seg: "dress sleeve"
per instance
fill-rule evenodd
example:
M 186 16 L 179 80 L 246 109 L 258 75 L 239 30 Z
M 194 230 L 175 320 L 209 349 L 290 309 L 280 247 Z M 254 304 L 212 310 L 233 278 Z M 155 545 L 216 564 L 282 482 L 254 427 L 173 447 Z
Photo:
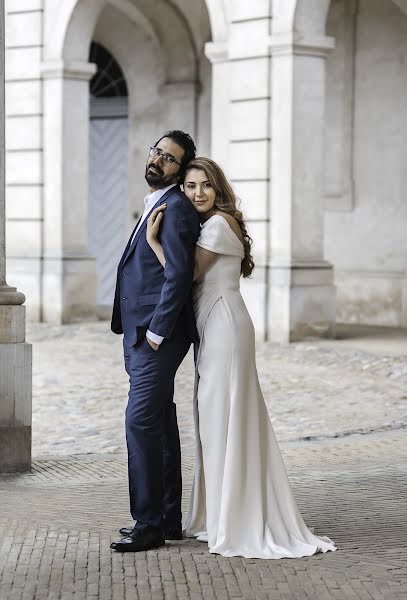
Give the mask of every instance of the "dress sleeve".
M 219 215 L 215 215 L 208 220 L 203 226 L 197 241 L 197 245 L 209 251 L 220 254 L 244 257 L 244 252 L 242 244 L 225 219 Z

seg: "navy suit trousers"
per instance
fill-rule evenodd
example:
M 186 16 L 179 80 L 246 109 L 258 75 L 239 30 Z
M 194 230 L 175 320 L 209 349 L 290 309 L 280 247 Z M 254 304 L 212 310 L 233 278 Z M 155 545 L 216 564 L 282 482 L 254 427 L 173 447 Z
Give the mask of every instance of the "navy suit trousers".
M 164 520 L 170 523 L 181 523 L 181 502 L 182 488 L 180 443 L 175 404 L 173 400 L 175 374 L 186 354 L 191 343 L 182 322 L 177 324 L 171 337 L 164 340 L 157 352 L 150 346 L 145 337 L 132 346 L 124 346 L 125 367 L 130 379 L 130 387 L 126 412 L 126 436 L 128 452 L 128 465 L 130 506 L 133 519 L 137 521 L 136 527 L 142 529 L 146 527 L 163 527 Z

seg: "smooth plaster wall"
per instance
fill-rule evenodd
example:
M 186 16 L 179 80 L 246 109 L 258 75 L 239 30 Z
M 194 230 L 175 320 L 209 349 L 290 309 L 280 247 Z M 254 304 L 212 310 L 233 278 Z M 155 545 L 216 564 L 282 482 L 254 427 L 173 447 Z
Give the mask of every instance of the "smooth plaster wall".
M 406 167 L 407 145 L 407 111 L 406 107 L 407 87 L 406 69 L 407 59 L 407 17 L 389 0 L 360 0 L 356 24 L 356 49 L 354 95 L 353 169 L 354 183 L 353 210 L 327 211 L 325 219 L 325 257 L 334 264 L 337 274 L 339 320 L 395 325 L 401 323 L 403 274 L 407 266 L 407 171 Z M 341 125 L 339 120 L 328 123 L 327 128 Z M 335 93 L 335 89 L 328 87 L 327 95 Z M 327 154 L 332 148 L 326 147 Z

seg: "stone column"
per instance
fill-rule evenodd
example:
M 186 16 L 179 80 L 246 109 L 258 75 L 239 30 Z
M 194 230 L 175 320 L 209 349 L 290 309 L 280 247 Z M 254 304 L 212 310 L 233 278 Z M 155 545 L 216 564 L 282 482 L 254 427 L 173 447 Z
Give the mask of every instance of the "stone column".
M 213 156 L 224 167 L 238 197 L 242 202 L 241 206 L 248 225 L 248 230 L 253 240 L 253 254 L 256 267 L 252 278 L 242 280 L 242 292 L 253 321 L 259 340 L 267 337 L 267 313 L 268 243 L 270 187 L 269 176 L 270 133 L 269 118 L 270 94 L 270 55 L 269 40 L 271 24 L 270 2 L 251 3 L 246 0 L 236 0 L 231 4 L 228 42 L 206 45 L 206 56 L 212 61 L 212 134 Z
M 335 288 L 333 284 L 333 266 L 324 260 L 323 248 L 324 236 L 323 187 L 323 139 L 325 92 L 325 57 L 334 46 L 334 39 L 324 36 L 309 36 L 295 31 L 271 36 L 272 66 L 272 108 L 271 112 L 272 134 L 271 181 L 271 255 L 269 317 L 271 340 L 281 342 L 293 341 L 309 336 L 332 336 L 334 332 L 335 314 Z
M 64 323 L 95 316 L 97 278 L 95 259 L 89 255 L 88 248 L 89 107 L 89 81 L 96 69 L 96 65 L 80 62 L 50 61 L 42 65 L 44 106 L 43 130 L 44 134 L 44 249 L 43 272 L 43 320 L 47 322 Z
M 402 302 L 401 321 L 401 325 L 403 328 L 407 328 L 407 269 L 404 274 L 404 278 L 402 281 Z
M 0 154 L 0 472 L 8 472 L 29 470 L 31 466 L 31 409 L 32 369 L 31 346 L 25 342 L 25 318 L 24 295 L 6 284 L 5 229 L 5 143 L 4 132 L 5 114 L 4 69 L 5 50 L 4 45 L 4 1 L 0 0 Z
M 205 46 L 205 54 L 212 66 L 212 86 L 211 109 L 211 155 L 214 160 L 218 161 L 221 165 L 226 166 L 228 162 L 229 152 L 229 140 L 228 121 L 227 117 L 229 109 L 229 88 L 225 83 L 229 77 L 229 68 L 227 44 L 223 42 L 208 42 Z

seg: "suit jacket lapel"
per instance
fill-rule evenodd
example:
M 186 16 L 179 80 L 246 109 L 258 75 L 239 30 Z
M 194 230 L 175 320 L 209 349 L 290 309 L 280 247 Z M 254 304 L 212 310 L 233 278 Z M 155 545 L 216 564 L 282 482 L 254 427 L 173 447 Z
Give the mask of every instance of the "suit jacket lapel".
M 132 243 L 131 242 L 134 232 L 138 225 L 137 224 L 131 236 L 127 247 L 125 251 L 123 260 L 122 261 L 122 265 L 125 263 L 133 252 L 139 240 L 142 233 L 147 227 L 147 221 L 150 215 L 156 207 L 164 203 L 167 198 L 175 191 L 179 189 L 178 186 L 176 186 L 169 189 L 153 206 L 147 215 L 139 229 L 136 234 Z
M 132 231 L 132 232 L 127 243 L 124 251 L 122 255 L 121 259 L 119 263 L 120 268 L 123 264 L 127 256 L 127 254 L 131 245 L 132 240 L 135 232 L 141 219 L 141 217 L 140 217 Z

